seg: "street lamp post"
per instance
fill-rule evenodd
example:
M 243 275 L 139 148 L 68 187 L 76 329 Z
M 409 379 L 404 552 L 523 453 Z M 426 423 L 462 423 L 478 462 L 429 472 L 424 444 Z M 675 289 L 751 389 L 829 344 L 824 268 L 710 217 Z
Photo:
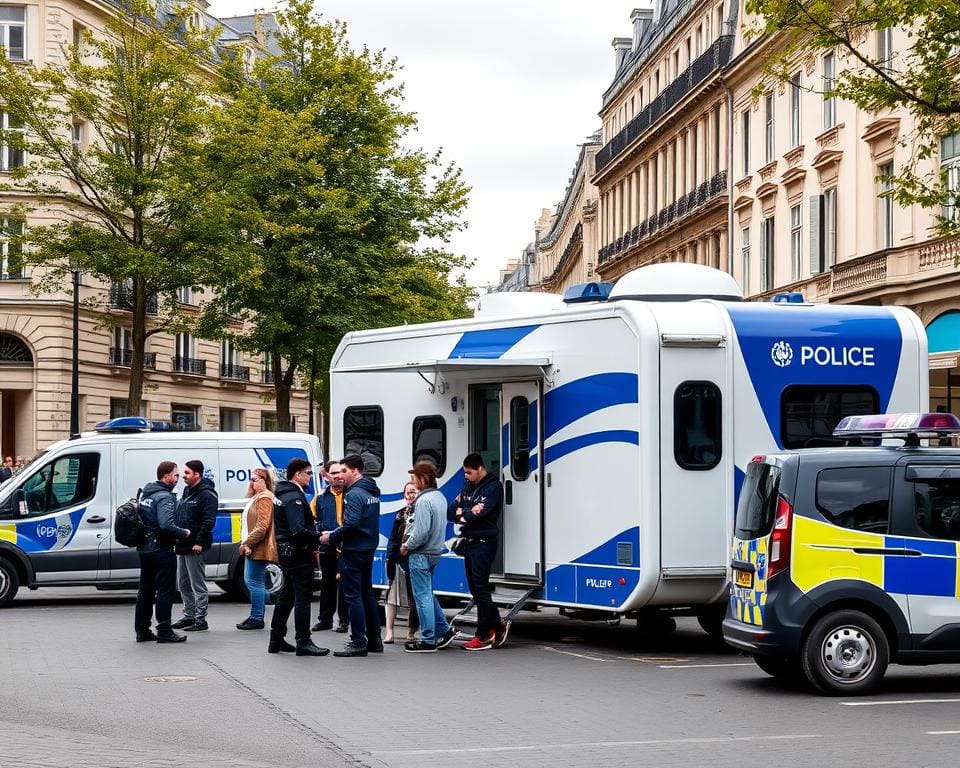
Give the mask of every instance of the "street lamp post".
M 73 334 L 71 395 L 70 408 L 70 437 L 80 435 L 79 420 L 79 303 L 80 269 L 72 268 L 73 282 L 73 303 L 72 330 Z

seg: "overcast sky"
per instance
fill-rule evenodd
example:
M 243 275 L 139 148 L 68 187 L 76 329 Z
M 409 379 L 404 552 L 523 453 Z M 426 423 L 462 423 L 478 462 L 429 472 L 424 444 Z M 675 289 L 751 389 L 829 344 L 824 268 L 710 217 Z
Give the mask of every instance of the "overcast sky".
M 444 156 L 463 168 L 465 182 L 472 187 L 465 231 L 454 236 L 453 249 L 476 261 L 467 279 L 475 286 L 496 282 L 499 269 L 533 239 L 533 225 L 543 207 L 551 208 L 561 200 L 581 142 L 600 127 L 599 112 L 602 94 L 612 81 L 614 55 L 610 44 L 613 37 L 631 35 L 629 15 L 636 2 L 565 0 L 316 0 L 317 9 L 326 17 L 346 21 L 351 43 L 385 50 L 402 64 L 407 106 L 419 117 L 419 143 L 427 149 L 443 148 Z M 263 0 L 213 0 L 209 10 L 216 17 L 250 14 L 255 7 L 272 7 Z

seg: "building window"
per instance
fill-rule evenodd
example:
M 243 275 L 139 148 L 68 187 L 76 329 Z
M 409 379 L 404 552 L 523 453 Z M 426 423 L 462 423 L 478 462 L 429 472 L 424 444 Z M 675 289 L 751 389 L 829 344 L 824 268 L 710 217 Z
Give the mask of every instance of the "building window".
M 128 400 L 125 398 L 110 398 L 110 419 L 124 417 L 128 415 Z M 141 400 L 139 416 L 146 418 L 146 402 Z
M 786 449 L 802 448 L 828 444 L 836 444 L 837 440 L 831 434 L 841 419 L 846 416 L 879 413 L 879 398 L 875 389 L 869 386 L 850 386 L 794 385 L 785 389 L 781 397 L 781 414 L 780 435 L 782 447 Z
M 774 217 L 770 217 L 764 219 L 761 223 L 761 264 L 760 291 L 770 291 L 774 286 Z
M 412 433 L 412 457 L 413 463 L 423 460 L 429 460 L 437 467 L 437 476 L 442 476 L 445 470 L 446 454 L 446 426 L 444 418 L 439 415 L 418 417 L 414 419 Z
M 765 163 L 769 163 L 773 161 L 775 156 L 774 123 L 774 97 L 772 93 L 767 93 L 764 98 L 765 132 Z
M 742 175 L 745 177 L 750 175 L 751 162 L 750 161 L 750 109 L 748 108 L 742 112 L 741 127 L 742 163 Z
M 699 122 L 695 122 L 693 126 L 691 136 L 691 159 L 692 181 L 692 189 L 694 189 L 699 185 L 698 164 L 698 136 Z
M 278 431 L 278 419 L 275 412 L 261 412 L 261 431 L 266 432 L 274 432 Z
M 187 373 L 202 375 L 206 375 L 206 361 L 196 359 L 195 354 L 195 342 L 192 336 L 188 333 L 181 333 L 176 335 L 175 342 L 174 372 Z
M 741 228 L 741 251 L 742 273 L 742 289 L 744 296 L 749 295 L 750 289 L 750 226 Z
M 721 114 L 719 106 L 714 109 L 713 116 L 713 148 L 712 167 L 714 175 L 720 173 L 720 166 L 721 150 L 720 146 L 721 124 Z
M 8 60 L 14 60 L 21 61 L 25 60 L 25 23 L 26 9 L 22 6 L 0 6 L 0 46 L 5 50 Z
M 823 56 L 823 81 L 822 86 L 824 94 L 823 107 L 823 127 L 825 131 L 836 126 L 836 97 L 830 93 L 836 87 L 836 73 L 835 69 L 836 65 L 835 55 L 832 51 Z
M 172 403 L 171 408 L 171 422 L 174 429 L 180 431 L 199 431 L 198 407 L 194 405 Z
M 947 190 L 947 197 L 942 210 L 942 216 L 945 220 L 952 221 L 957 217 L 957 198 L 960 193 L 960 131 L 940 138 L 941 156 L 941 174 Z
M 25 152 L 22 146 L 15 146 L 22 141 L 25 134 L 25 127 L 22 121 L 6 112 L 0 112 L 0 171 L 12 171 L 25 165 Z M 20 141 L 13 141 L 14 137 Z
M 112 333 L 112 346 L 110 352 L 110 362 L 115 365 L 129 366 L 132 362 L 132 334 L 130 329 L 120 326 L 114 326 Z
M 711 382 L 699 381 L 687 381 L 676 387 L 674 399 L 674 453 L 677 464 L 684 469 L 696 471 L 705 471 L 717 466 L 721 457 L 722 420 L 721 395 L 719 388 Z
M 77 21 L 73 21 L 72 28 L 72 43 L 75 49 L 79 49 L 83 41 L 83 35 L 85 28 L 82 24 Z
M 837 188 L 824 189 L 823 200 L 823 248 L 825 269 L 836 265 L 837 251 Z
M 703 50 L 703 30 L 701 25 L 696 28 L 695 42 L 696 40 L 695 53 L 698 58 Z
M 796 281 L 800 279 L 801 267 L 801 250 L 802 230 L 801 205 L 798 204 L 790 208 L 791 228 L 791 250 L 792 280 Z
M 344 455 L 359 454 L 364 461 L 364 474 L 375 477 L 381 474 L 383 470 L 384 446 L 384 417 L 382 408 L 378 406 L 358 406 L 346 408 L 343 419 Z
M 798 72 L 791 77 L 790 84 L 791 121 L 790 134 L 790 148 L 800 146 L 801 136 L 801 74 Z
M 194 305 L 194 289 L 190 286 L 182 286 L 177 289 L 177 299 L 180 304 L 190 305 Z
M 880 248 L 892 248 L 894 241 L 894 204 L 892 179 L 893 173 L 893 162 L 881 165 L 878 169 L 878 194 L 880 233 L 881 239 Z
M 71 142 L 74 153 L 78 155 L 82 154 L 83 148 L 83 124 L 79 122 L 74 122 L 71 126 Z
M 887 534 L 889 514 L 889 495 L 891 472 L 890 467 L 845 467 L 821 470 L 817 475 L 816 492 L 816 508 L 826 521 L 836 526 L 854 530 L 878 534 Z
M 24 268 L 22 243 L 12 241 L 23 234 L 24 224 L 23 220 L 9 219 L 0 219 L 0 279 L 21 279 L 25 277 Z
M 880 68 L 887 69 L 891 67 L 893 56 L 893 27 L 888 27 L 877 30 L 877 63 Z
M 228 408 L 220 407 L 220 431 L 229 432 L 239 432 L 243 431 L 243 411 L 239 409 Z

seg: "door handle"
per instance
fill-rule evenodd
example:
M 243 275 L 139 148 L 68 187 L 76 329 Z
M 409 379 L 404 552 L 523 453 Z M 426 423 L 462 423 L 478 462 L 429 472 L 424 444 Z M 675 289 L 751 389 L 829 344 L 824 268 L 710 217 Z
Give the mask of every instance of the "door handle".
M 505 484 L 505 491 L 504 496 L 505 504 L 509 505 L 512 504 L 512 496 L 513 484 L 512 480 L 507 480 Z
M 106 521 L 105 517 L 97 515 L 92 517 L 86 518 L 86 522 L 91 523 L 102 523 Z

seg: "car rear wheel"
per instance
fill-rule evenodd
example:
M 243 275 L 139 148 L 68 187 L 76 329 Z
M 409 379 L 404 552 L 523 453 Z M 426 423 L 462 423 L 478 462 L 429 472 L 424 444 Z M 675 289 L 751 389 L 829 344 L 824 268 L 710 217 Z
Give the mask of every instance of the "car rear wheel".
M 755 662 L 760 669 L 772 677 L 783 680 L 792 680 L 801 679 L 803 675 L 800 662 L 795 658 L 778 657 L 757 655 L 753 657 Z
M 20 582 L 18 574 L 14 564 L 4 557 L 0 557 L 0 607 L 7 605 L 13 600 L 19 590 Z
M 841 610 L 827 615 L 818 620 L 805 640 L 801 657 L 804 675 L 817 690 L 828 695 L 849 695 L 864 694 L 876 688 L 885 673 L 889 660 L 889 645 L 884 631 L 874 619 L 862 612 L 851 610 Z

